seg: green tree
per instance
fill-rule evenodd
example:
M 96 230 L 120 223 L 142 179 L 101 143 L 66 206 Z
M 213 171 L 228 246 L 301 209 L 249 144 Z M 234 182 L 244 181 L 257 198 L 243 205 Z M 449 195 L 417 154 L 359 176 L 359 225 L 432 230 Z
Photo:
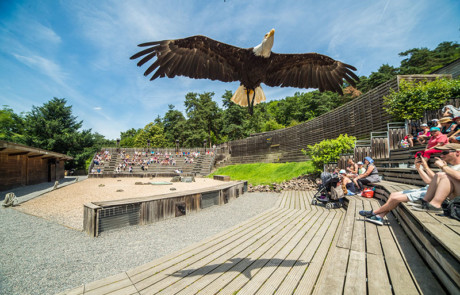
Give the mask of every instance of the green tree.
M 383 83 L 393 78 L 397 75 L 422 74 L 428 74 L 460 58 L 460 45 L 456 42 L 441 42 L 435 49 L 431 50 L 427 48 L 413 48 L 400 53 L 398 56 L 405 57 L 401 62 L 399 67 L 394 67 L 387 64 L 382 65 L 377 72 L 373 72 L 367 77 L 360 77 L 357 87 L 363 94 Z
M 63 99 L 54 98 L 39 107 L 33 106 L 31 111 L 25 115 L 25 120 L 24 137 L 27 145 L 33 146 L 61 153 L 66 153 L 80 147 L 75 146 L 79 136 L 78 131 L 82 126 L 82 121 L 77 121 L 77 117 L 72 114 L 72 106 L 66 106 L 67 101 Z
M 185 141 L 184 131 L 186 124 L 186 120 L 181 111 L 175 110 L 175 105 L 168 105 L 169 110 L 166 113 L 163 119 L 163 123 L 164 131 L 168 146 L 175 146 L 175 141 L 178 140 L 182 143 Z
M 212 100 L 214 93 L 206 92 L 202 94 L 192 93 L 187 93 L 185 100 L 186 114 L 188 118 L 186 128 L 184 132 L 185 138 L 184 146 L 202 146 L 204 140 L 206 139 L 210 146 L 212 143 L 212 133 L 219 139 L 222 123 L 221 118 L 222 112 L 217 103 Z
M 142 129 L 138 129 L 132 128 L 128 130 L 120 133 L 120 146 L 123 147 L 129 148 L 130 147 L 134 147 L 135 145 L 135 141 L 136 137 L 140 131 Z
M 87 158 L 92 156 L 100 147 L 96 145 L 97 139 L 90 129 L 79 131 L 82 126 L 82 121 L 78 121 L 76 116 L 72 115 L 72 106 L 67 106 L 67 99 L 54 98 L 39 107 L 33 106 L 31 111 L 27 113 L 24 118 L 24 129 L 23 133 L 24 143 L 27 145 L 45 149 L 69 155 L 73 157 L 74 161 L 67 164 L 66 168 L 84 168 Z
M 232 92 L 227 89 L 222 97 L 223 105 L 224 110 L 222 116 L 222 134 L 225 135 L 227 140 L 234 140 L 243 138 L 249 135 L 247 131 L 244 127 L 248 120 L 248 113 L 246 109 L 240 105 L 236 104 L 231 101 Z
M 140 130 L 135 139 L 135 147 L 148 147 L 148 140 L 150 140 L 150 147 L 166 147 L 167 143 L 166 139 L 164 135 L 162 126 L 160 124 L 156 124 L 151 122 L 152 123 L 147 124 L 144 128 Z
M 399 53 L 400 56 L 407 57 L 401 61 L 400 72 L 402 74 L 427 74 L 459 58 L 460 58 L 460 45 L 455 42 L 441 42 L 434 50 L 430 50 L 427 48 L 415 48 Z
M 0 140 L 2 140 L 19 143 L 24 143 L 23 132 L 24 126 L 24 122 L 22 116 L 17 114 L 8 106 L 4 105 L 0 112 Z

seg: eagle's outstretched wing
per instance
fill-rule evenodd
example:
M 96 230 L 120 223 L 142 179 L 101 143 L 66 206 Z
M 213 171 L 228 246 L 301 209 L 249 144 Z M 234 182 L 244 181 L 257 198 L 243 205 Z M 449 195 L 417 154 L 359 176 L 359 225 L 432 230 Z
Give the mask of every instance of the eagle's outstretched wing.
M 184 76 L 196 79 L 204 79 L 219 80 L 225 82 L 239 81 L 238 69 L 241 68 L 240 64 L 241 56 L 249 53 L 248 50 L 223 43 L 204 36 L 193 36 L 187 38 L 172 40 L 157 41 L 145 43 L 138 45 L 141 47 L 152 46 L 139 52 L 131 57 L 132 60 L 144 56 L 136 65 L 141 66 L 155 57 L 157 58 L 148 68 L 143 75 L 147 76 L 155 71 L 150 80 L 153 80 L 159 77 L 165 77 L 172 78 L 176 76 Z
M 266 75 L 263 83 L 269 86 L 273 86 L 307 88 L 319 88 L 320 91 L 330 90 L 343 95 L 341 87 L 345 79 L 348 83 L 354 86 L 359 79 L 352 71 L 357 69 L 352 66 L 333 59 L 327 56 L 315 53 L 297 54 L 277 54 L 272 52 L 270 64 L 267 69 Z

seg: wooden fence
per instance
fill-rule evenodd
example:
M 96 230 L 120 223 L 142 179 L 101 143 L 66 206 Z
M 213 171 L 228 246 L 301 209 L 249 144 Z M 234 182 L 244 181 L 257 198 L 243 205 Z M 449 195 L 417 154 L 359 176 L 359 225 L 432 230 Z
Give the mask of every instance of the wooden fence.
M 389 94 L 392 89 L 398 91 L 399 82 L 404 79 L 413 81 L 432 80 L 441 77 L 450 77 L 450 75 L 412 75 L 408 76 L 398 76 L 394 79 L 382 84 L 348 103 L 309 121 L 295 126 L 279 130 L 256 134 L 248 138 L 229 142 L 228 147 L 232 163 L 246 163 L 248 158 L 255 157 L 262 159 L 276 153 L 275 159 L 279 162 L 294 161 L 303 161 L 307 158 L 300 151 L 308 146 L 319 142 L 325 139 L 337 138 L 341 134 L 346 134 L 354 136 L 360 139 L 369 138 L 370 132 L 387 131 L 388 127 L 388 123 L 392 121 L 390 115 L 385 112 L 383 108 L 383 97 Z
M 83 224 L 85 232 L 92 237 L 98 236 L 101 232 L 117 228 L 133 225 L 143 225 L 153 223 L 165 219 L 177 217 L 201 210 L 216 205 L 223 205 L 238 197 L 247 191 L 247 181 L 238 181 L 234 182 L 226 182 L 219 186 L 203 189 L 193 190 L 146 197 L 88 203 L 84 205 L 84 219 Z

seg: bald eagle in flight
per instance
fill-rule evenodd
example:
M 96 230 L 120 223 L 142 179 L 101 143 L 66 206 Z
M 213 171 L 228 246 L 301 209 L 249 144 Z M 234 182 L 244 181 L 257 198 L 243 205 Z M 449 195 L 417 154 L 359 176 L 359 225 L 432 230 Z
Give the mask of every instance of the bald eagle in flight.
M 181 39 L 157 41 L 139 44 L 138 47 L 149 47 L 133 55 L 131 59 L 143 58 L 136 64 L 140 67 L 155 57 L 155 61 L 145 70 L 144 77 L 155 71 L 150 80 L 165 77 L 172 78 L 176 76 L 184 76 L 196 79 L 204 79 L 219 80 L 225 82 L 239 81 L 240 85 L 231 99 L 234 102 L 242 106 L 248 106 L 250 115 L 253 113 L 253 106 L 265 100 L 265 96 L 260 86 L 261 82 L 269 86 L 293 87 L 302 88 L 318 88 L 320 92 L 328 90 L 336 92 L 343 95 L 342 86 L 344 80 L 354 86 L 359 79 L 352 71 L 356 71 L 355 67 L 333 59 L 327 56 L 315 53 L 293 54 L 279 54 L 271 51 L 274 41 L 274 28 L 264 36 L 262 43 L 252 48 L 241 48 L 219 42 L 205 36 L 193 36 Z

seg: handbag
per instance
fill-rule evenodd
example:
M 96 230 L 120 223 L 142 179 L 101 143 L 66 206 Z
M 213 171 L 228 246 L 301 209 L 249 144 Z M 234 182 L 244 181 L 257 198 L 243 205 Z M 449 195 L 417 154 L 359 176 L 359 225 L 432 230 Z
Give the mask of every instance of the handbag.
M 364 197 L 369 198 L 373 198 L 374 194 L 374 190 L 370 188 L 365 188 L 362 192 L 361 196 Z

